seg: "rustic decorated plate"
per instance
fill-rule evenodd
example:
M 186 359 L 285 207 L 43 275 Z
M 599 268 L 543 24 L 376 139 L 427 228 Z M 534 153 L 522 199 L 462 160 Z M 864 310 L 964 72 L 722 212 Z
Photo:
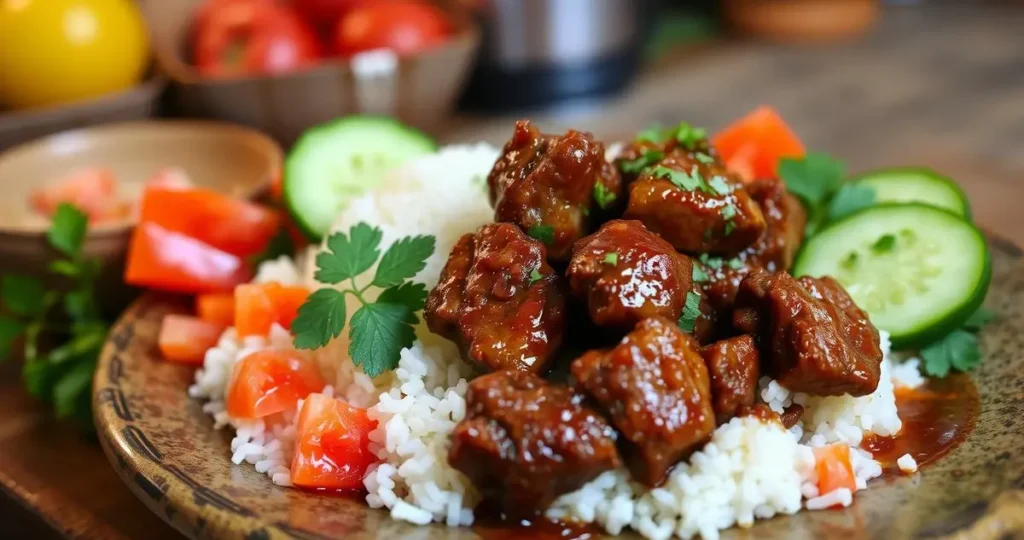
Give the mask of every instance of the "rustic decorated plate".
M 161 361 L 156 345 L 159 324 L 164 314 L 188 311 L 189 303 L 173 297 L 146 295 L 134 304 L 117 324 L 104 351 L 94 382 L 95 421 L 107 456 L 128 486 L 156 513 L 191 538 L 248 538 L 441 538 L 514 537 L 523 532 L 497 528 L 449 529 L 442 526 L 417 527 L 391 520 L 385 511 L 368 509 L 359 499 L 327 496 L 278 487 L 250 466 L 234 466 L 229 459 L 230 434 L 213 430 L 213 422 L 185 392 L 192 381 L 192 369 Z M 980 411 L 965 441 L 915 475 L 882 477 L 844 510 L 808 512 L 758 522 L 747 534 L 759 537 L 811 538 L 840 536 L 890 538 L 960 535 L 971 538 L 1006 538 L 1024 533 L 1024 353 L 1024 269 L 1019 248 L 993 239 L 994 277 L 987 306 L 998 314 L 996 320 L 985 328 L 981 338 L 986 358 L 982 367 L 971 375 L 980 397 Z M 963 386 L 963 378 L 951 384 Z

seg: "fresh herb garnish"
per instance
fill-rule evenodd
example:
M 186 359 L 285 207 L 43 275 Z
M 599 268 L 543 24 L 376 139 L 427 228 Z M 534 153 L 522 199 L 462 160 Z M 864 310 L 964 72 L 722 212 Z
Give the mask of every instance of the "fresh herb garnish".
M 341 232 L 331 235 L 326 242 L 327 249 L 316 257 L 316 280 L 335 286 L 347 281 L 348 287 L 339 289 L 327 288 L 314 292 L 299 309 L 292 326 L 295 348 L 314 349 L 322 347 L 341 334 L 346 322 L 346 295 L 352 295 L 361 305 L 351 318 L 349 353 L 354 364 L 372 378 L 397 367 L 402 349 L 411 346 L 415 339 L 413 326 L 419 322 L 417 314 L 423 308 L 427 294 L 425 285 L 408 281 L 424 268 L 435 247 L 434 236 L 404 237 L 395 242 L 381 255 L 379 247 L 383 235 L 381 230 L 360 222 L 351 228 L 348 234 Z M 355 280 L 376 263 L 380 259 L 371 282 L 360 288 Z M 370 288 L 384 289 L 374 302 L 369 301 L 366 294 Z
M 874 253 L 878 254 L 890 252 L 894 249 L 896 242 L 896 237 L 891 234 L 885 234 L 878 239 L 871 247 L 871 249 Z
M 723 235 L 727 237 L 735 230 L 735 223 L 732 221 L 727 221 L 724 228 Z
M 977 367 L 982 362 L 982 355 L 976 333 L 981 330 L 982 326 L 994 318 L 994 314 L 981 306 L 964 322 L 960 329 L 955 330 L 946 335 L 941 339 L 923 348 L 920 352 L 923 370 L 930 376 L 945 377 L 952 370 L 963 372 L 969 371 Z
M 692 169 L 689 173 L 672 169 L 664 166 L 657 166 L 652 171 L 653 177 L 666 179 L 671 183 L 681 189 L 688 191 L 703 190 L 701 191 L 710 192 L 710 188 L 695 166 Z
M 828 205 L 827 210 L 827 221 L 834 221 L 838 220 L 874 205 L 876 200 L 876 195 L 874 189 L 867 186 L 852 184 L 844 184 L 834 195 Z
M 737 210 L 733 204 L 729 203 L 723 207 L 721 211 L 721 215 L 725 220 L 730 220 L 736 216 Z
M 719 269 L 723 266 L 723 261 L 721 258 L 711 257 L 709 254 L 705 253 L 699 256 L 699 261 L 706 266 L 713 269 Z
M 635 140 L 639 142 L 662 143 L 668 136 L 665 129 L 659 124 L 652 124 L 636 135 Z
M 535 225 L 529 227 L 527 231 L 527 235 L 547 245 L 552 245 L 554 238 L 554 230 L 553 226 L 543 225 Z
M 728 183 L 724 177 L 716 175 L 708 181 L 708 185 L 715 194 L 722 196 L 732 193 L 733 189 Z
M 603 210 L 607 209 L 613 205 L 617 198 L 615 194 L 611 191 L 601 182 L 594 183 L 593 192 L 593 196 L 599 207 Z
M 602 262 L 608 265 L 615 266 L 618 261 L 618 254 L 615 252 L 610 252 L 605 254 Z
M 739 257 L 735 257 L 728 260 L 726 263 L 729 267 L 735 270 L 742 269 L 744 265 L 743 261 Z
M 783 158 L 779 160 L 778 171 L 788 190 L 799 198 L 807 210 L 808 218 L 805 232 L 808 237 L 815 232 L 829 219 L 831 214 L 841 217 L 864 207 L 867 196 L 865 191 L 871 188 L 851 185 L 838 201 L 833 209 L 831 203 L 835 195 L 844 187 L 843 180 L 845 176 L 845 164 L 823 153 L 810 153 L 800 158 Z M 872 203 L 874 198 L 872 193 L 871 197 Z
M 27 390 L 34 396 L 51 404 L 58 418 L 72 418 L 85 429 L 92 429 L 90 385 L 96 363 L 109 329 L 109 323 L 102 316 L 96 302 L 95 287 L 102 265 L 98 259 L 85 258 L 82 249 L 88 222 L 85 214 L 68 204 L 62 204 L 55 210 L 47 236 L 49 244 L 67 258 L 52 261 L 50 271 L 69 280 L 67 292 L 47 290 L 41 280 L 34 277 L 7 275 L 0 278 L 0 296 L 9 314 L 0 314 L 0 360 L 8 359 L 15 340 L 24 338 L 22 378 Z M 70 324 L 58 319 L 52 311 L 61 305 Z M 44 351 L 43 338 L 47 341 L 62 342 L 60 346 Z
M 675 139 L 686 148 L 690 150 L 694 150 L 699 142 L 707 138 L 706 129 L 693 126 L 686 122 L 681 122 L 677 127 L 674 134 Z
M 701 298 L 699 294 L 693 291 L 689 291 L 686 296 L 682 313 L 678 321 L 678 326 L 686 332 L 693 332 L 695 324 L 701 313 L 699 307 Z
M 529 278 L 529 282 L 531 285 L 536 282 L 543 278 L 542 274 L 536 268 L 531 271 Z
M 693 264 L 692 277 L 692 281 L 696 283 L 704 283 L 710 280 L 709 276 L 704 270 L 702 266 L 698 264 Z
M 715 162 L 714 158 L 710 155 L 706 153 L 702 152 L 697 152 L 694 156 L 698 161 L 704 164 L 712 164 Z
M 622 172 L 629 174 L 637 174 L 647 167 L 652 165 L 663 159 L 664 153 L 659 150 L 649 149 L 651 150 L 645 150 L 641 156 L 635 159 L 622 161 L 619 166 Z M 595 184 L 595 189 L 601 184 Z

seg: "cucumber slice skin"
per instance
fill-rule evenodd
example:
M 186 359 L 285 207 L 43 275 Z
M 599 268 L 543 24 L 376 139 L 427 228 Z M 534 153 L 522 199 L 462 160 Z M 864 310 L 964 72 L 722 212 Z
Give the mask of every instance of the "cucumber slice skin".
M 436 142 L 424 133 L 389 117 L 369 116 L 348 116 L 313 127 L 303 133 L 287 155 L 284 166 L 284 202 L 299 229 L 311 242 L 318 242 L 327 234 L 339 207 L 347 195 L 336 192 L 337 190 L 318 168 L 318 164 L 338 161 L 338 156 L 344 158 L 366 153 L 392 156 L 404 160 L 435 152 L 438 148 Z M 351 195 L 373 185 L 360 186 L 346 186 Z M 319 206 L 315 211 L 311 211 L 311 205 Z
M 882 204 L 908 203 L 913 202 L 939 207 L 958 215 L 969 221 L 972 219 L 970 207 L 967 196 L 957 182 L 927 167 L 895 167 L 865 172 L 850 180 L 856 184 L 869 186 L 875 190 L 877 203 Z
M 829 225 L 806 242 L 801 250 L 793 267 L 793 275 L 819 275 L 823 272 L 814 272 L 816 253 L 828 245 L 843 241 L 838 236 L 845 235 L 851 227 L 859 226 L 903 215 L 911 225 L 925 218 L 933 224 L 943 223 L 949 226 L 963 228 L 958 232 L 970 238 L 971 246 L 958 253 L 961 257 L 977 257 L 973 266 L 977 271 L 971 287 L 966 288 L 957 301 L 943 306 L 935 306 L 935 311 L 940 315 L 923 325 L 902 333 L 889 330 L 893 350 L 918 349 L 936 341 L 962 325 L 984 302 L 992 278 L 991 257 L 984 234 L 973 225 L 948 211 L 920 203 L 882 204 L 863 210 Z M 942 241 L 946 236 L 940 231 L 930 231 L 925 227 L 922 232 L 935 232 Z

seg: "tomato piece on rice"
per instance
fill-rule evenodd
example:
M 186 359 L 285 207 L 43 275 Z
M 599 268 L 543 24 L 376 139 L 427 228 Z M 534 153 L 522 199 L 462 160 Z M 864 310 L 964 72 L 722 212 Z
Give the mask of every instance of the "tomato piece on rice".
M 318 392 L 324 388 L 325 384 L 317 366 L 298 351 L 282 351 L 269 349 L 252 353 L 240 360 L 234 367 L 228 386 L 226 398 L 226 410 L 232 417 L 251 419 L 264 417 L 296 407 L 297 402 L 314 392 Z
M 813 449 L 816 460 L 816 468 L 818 479 L 819 494 L 823 495 L 841 488 L 848 488 L 852 494 L 857 490 L 855 477 L 852 465 L 849 445 L 842 443 L 837 443 Z
M 377 427 L 377 421 L 370 419 L 365 409 L 353 407 L 344 401 L 321 394 L 311 394 L 305 400 L 299 416 L 296 433 L 295 451 L 291 468 L 291 480 L 294 485 L 306 488 L 330 490 L 363 490 L 363 478 L 368 468 L 379 461 L 369 448 L 369 434 Z
M 296 316 L 299 308 L 309 296 L 309 290 L 300 286 L 286 286 L 272 282 L 270 283 L 257 283 L 240 285 L 235 289 L 234 304 L 234 321 L 239 337 L 255 335 L 264 336 L 268 334 L 273 323 L 276 323 L 288 330 Z
M 170 314 L 165 316 L 162 321 L 158 339 L 158 347 L 165 359 L 169 361 L 188 364 L 201 365 L 204 359 L 206 351 L 215 346 L 227 325 L 217 324 L 194 317 L 183 315 Z

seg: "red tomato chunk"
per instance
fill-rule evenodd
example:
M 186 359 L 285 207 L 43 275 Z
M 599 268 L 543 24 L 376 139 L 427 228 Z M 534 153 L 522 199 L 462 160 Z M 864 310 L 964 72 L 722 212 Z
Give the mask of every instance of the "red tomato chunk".
M 307 488 L 330 490 L 363 490 L 363 478 L 368 468 L 379 461 L 369 449 L 369 433 L 376 428 L 377 422 L 369 418 L 365 409 L 355 408 L 343 401 L 320 394 L 311 394 L 306 399 L 301 410 L 297 427 L 295 449 L 291 470 L 293 484 Z
M 312 393 L 321 391 L 325 384 L 315 363 L 296 351 L 263 350 L 246 356 L 235 365 L 228 386 L 226 399 L 227 411 L 232 417 L 249 419 L 266 417 L 295 407 L 298 401 Z
M 803 144 L 775 110 L 769 107 L 762 106 L 722 130 L 713 137 L 712 142 L 729 170 L 741 176 L 744 181 L 777 178 L 777 169 L 779 160 L 784 157 L 801 157 L 806 153 Z
M 154 223 L 140 223 L 133 233 L 129 249 L 125 280 L 130 285 L 181 293 L 196 293 L 232 290 L 236 285 L 249 281 L 251 274 L 241 258 L 217 249 L 193 238 L 169 230 Z
M 285 329 L 289 330 L 299 308 L 310 294 L 308 289 L 298 286 L 284 286 L 277 283 L 263 283 L 261 284 L 247 284 L 238 286 L 235 291 L 235 325 L 240 337 L 253 335 L 264 336 L 268 334 L 273 323 L 277 323 Z
M 158 339 L 158 347 L 165 359 L 169 361 L 198 365 L 202 364 L 206 351 L 216 345 L 226 326 L 205 321 L 195 317 L 173 314 L 165 316 L 162 322 Z

